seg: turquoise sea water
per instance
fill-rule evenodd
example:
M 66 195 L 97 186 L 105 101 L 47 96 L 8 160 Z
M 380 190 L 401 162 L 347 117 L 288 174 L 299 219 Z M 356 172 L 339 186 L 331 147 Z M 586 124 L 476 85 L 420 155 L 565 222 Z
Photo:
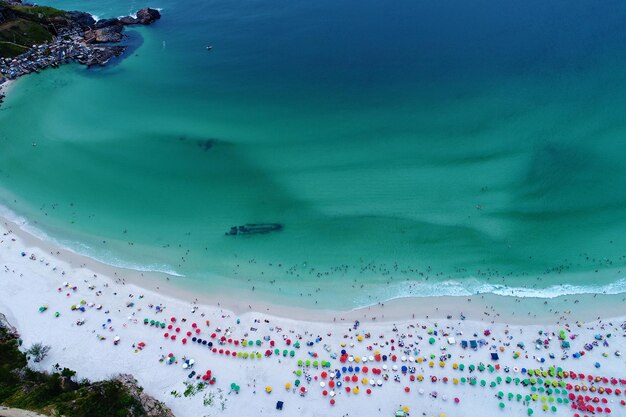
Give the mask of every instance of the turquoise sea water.
M 107 68 L 91 70 L 72 65 L 20 79 L 0 110 L 0 202 L 52 238 L 108 263 L 178 273 L 180 285 L 205 291 L 251 289 L 277 302 L 347 308 L 405 295 L 470 294 L 479 291 L 535 296 L 596 291 L 626 292 L 626 188 L 626 3 L 617 1 L 392 1 L 193 1 L 183 2 L 46 0 L 38 3 L 90 12 L 101 17 L 125 15 L 145 6 L 162 8 L 163 18 L 153 26 L 127 29 L 130 50 L 124 59 Z M 285 227 L 280 233 L 236 238 L 223 236 L 230 226 L 258 222 L 281 222 Z

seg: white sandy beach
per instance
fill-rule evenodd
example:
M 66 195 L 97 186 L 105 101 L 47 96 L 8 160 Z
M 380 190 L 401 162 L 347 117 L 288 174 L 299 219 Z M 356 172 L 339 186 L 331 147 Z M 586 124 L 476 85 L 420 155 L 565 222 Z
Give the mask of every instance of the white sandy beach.
M 592 415 L 571 409 L 570 394 L 581 395 L 580 405 L 608 408 L 616 415 L 625 415 L 626 363 L 622 352 L 626 353 L 625 310 L 606 311 L 611 306 L 623 306 L 618 297 L 607 298 L 606 309 L 594 309 L 601 301 L 591 296 L 560 303 L 558 310 L 552 301 L 495 297 L 449 298 L 434 300 L 398 300 L 385 306 L 343 313 L 281 308 L 248 299 L 214 301 L 194 302 L 193 295 L 142 278 L 124 270 L 112 268 L 53 246 L 18 229 L 16 224 L 4 221 L 0 227 L 0 310 L 19 331 L 26 347 L 38 341 L 53 347 L 51 353 L 38 367 L 47 371 L 56 363 L 76 370 L 79 377 L 104 378 L 121 373 L 132 373 L 147 392 L 168 405 L 177 417 L 277 415 L 291 416 L 366 415 L 392 416 L 399 408 L 407 406 L 411 415 L 465 417 L 483 415 L 527 416 L 529 407 L 536 413 L 559 416 Z M 185 397 L 185 383 L 209 371 L 216 380 L 197 394 Z M 529 376 L 524 369 L 548 370 L 552 366 L 586 375 L 583 381 L 562 375 Z M 462 349 L 461 341 L 484 341 L 484 346 Z M 192 369 L 182 369 L 184 358 L 196 361 Z M 150 324 L 150 320 L 166 323 L 164 329 Z M 192 341 L 192 336 L 207 341 L 206 345 Z M 277 400 L 285 403 L 282 411 L 276 410 Z M 238 394 L 230 387 L 233 383 L 241 387 Z M 321 361 L 330 361 L 330 367 L 321 368 Z M 177 359 L 166 365 L 170 353 Z M 574 358 L 575 352 L 585 352 L 581 358 Z M 500 355 L 497 361 L 491 359 L 492 352 Z M 602 320 L 583 321 L 599 316 Z M 355 330 L 354 319 L 361 321 Z

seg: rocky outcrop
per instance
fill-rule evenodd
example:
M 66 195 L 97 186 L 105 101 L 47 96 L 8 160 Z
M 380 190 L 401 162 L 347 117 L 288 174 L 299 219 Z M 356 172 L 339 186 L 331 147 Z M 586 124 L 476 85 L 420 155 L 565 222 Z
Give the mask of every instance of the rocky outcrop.
M 69 19 L 75 22 L 79 25 L 84 28 L 90 28 L 95 26 L 96 22 L 92 15 L 88 13 L 79 11 L 71 11 L 66 13 Z
M 11 325 L 4 314 L 0 313 L 0 328 L 5 329 L 6 329 L 9 335 L 16 338 L 20 336 L 19 335 L 16 328 Z
M 130 394 L 132 396 L 141 404 L 148 417 L 175 417 L 171 410 L 166 405 L 143 392 L 143 388 L 139 386 L 136 379 L 132 375 L 126 374 L 121 374 L 116 379 L 121 382 Z
M 122 41 L 122 31 L 123 27 L 118 25 L 114 25 L 95 30 L 94 33 L 94 43 L 116 43 Z
M 130 25 L 139 24 L 139 20 L 135 17 L 130 16 L 127 16 L 119 18 L 119 22 L 124 25 Z
M 95 29 L 100 29 L 109 27 L 114 26 L 121 26 L 122 24 L 119 19 L 115 18 L 112 18 L 108 19 L 102 19 L 98 20 L 95 24 Z
M 155 9 L 149 8 L 145 8 L 137 11 L 137 18 L 140 24 L 148 25 L 161 18 L 161 16 L 159 11 Z

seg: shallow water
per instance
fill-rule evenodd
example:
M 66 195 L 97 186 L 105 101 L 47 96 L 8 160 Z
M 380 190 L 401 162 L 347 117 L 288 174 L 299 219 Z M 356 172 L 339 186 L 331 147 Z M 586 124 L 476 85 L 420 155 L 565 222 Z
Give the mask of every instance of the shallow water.
M 40 1 L 68 9 L 84 9 L 101 17 L 123 15 L 145 6 L 162 7 L 163 19 L 152 26 L 127 30 L 132 47 L 125 59 L 108 68 L 92 70 L 71 66 L 20 79 L 0 110 L 0 201 L 50 237 L 106 262 L 178 273 L 181 284 L 206 290 L 248 288 L 277 301 L 329 307 L 353 307 L 403 295 L 469 294 L 481 291 L 545 296 L 586 291 L 625 292 L 626 234 L 626 125 L 623 121 L 626 110 L 625 4 L 621 2 L 525 2 L 397 1 L 392 6 L 379 2 L 226 1 L 156 2 L 85 2 Z M 264 236 L 224 237 L 230 226 L 256 222 L 280 222 L 285 230 Z

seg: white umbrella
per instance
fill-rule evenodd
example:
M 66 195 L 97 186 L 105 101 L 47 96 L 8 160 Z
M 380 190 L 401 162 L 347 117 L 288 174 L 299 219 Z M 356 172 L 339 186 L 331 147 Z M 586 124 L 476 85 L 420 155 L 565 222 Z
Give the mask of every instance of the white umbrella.
M 380 380 L 377 380 L 377 384 L 378 386 L 382 386 L 383 383 L 382 380 L 378 379 Z
M 323 381 L 320 382 L 320 387 L 322 387 L 322 388 L 326 386 L 326 383 Z

